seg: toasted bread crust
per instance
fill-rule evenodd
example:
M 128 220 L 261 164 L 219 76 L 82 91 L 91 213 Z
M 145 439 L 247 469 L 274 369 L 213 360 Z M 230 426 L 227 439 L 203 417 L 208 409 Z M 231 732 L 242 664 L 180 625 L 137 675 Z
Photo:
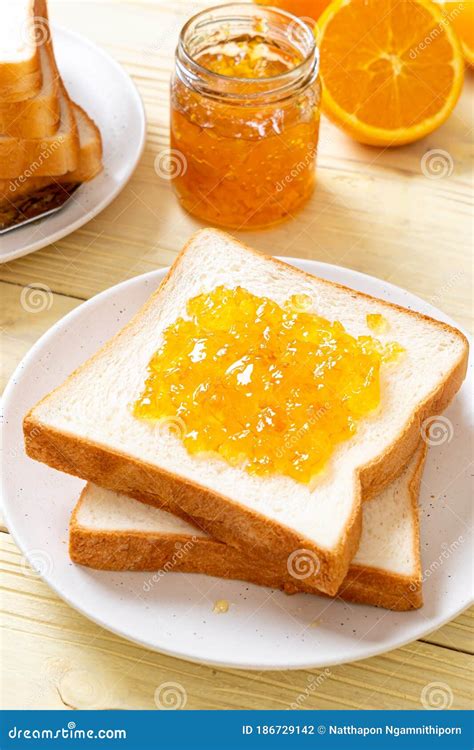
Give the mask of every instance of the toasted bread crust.
M 118 532 L 92 531 L 72 522 L 70 528 L 69 551 L 72 562 L 98 570 L 155 572 L 165 570 L 171 565 L 170 571 L 204 574 L 226 579 L 245 581 L 281 590 L 288 594 L 301 593 L 322 594 L 305 580 L 300 581 L 294 580 L 279 563 L 262 564 L 262 559 L 244 556 L 241 552 L 218 541 L 182 535 L 153 535 L 143 532 Z M 370 570 L 351 566 L 340 590 L 334 597 L 350 601 L 394 610 L 405 611 L 422 607 L 422 597 L 415 580 L 405 576 L 401 576 L 374 569 Z M 170 564 L 176 557 L 177 544 L 183 547 L 191 546 L 191 552 L 178 561 Z M 225 547 L 225 559 L 221 547 Z
M 12 138 L 25 139 L 36 139 L 54 135 L 58 127 L 60 116 L 60 110 L 58 98 L 60 77 L 57 70 L 55 75 L 53 75 L 51 89 L 48 93 L 41 91 L 37 95 L 21 101 L 5 103 L 0 101 L 0 132 Z M 49 57 L 52 65 L 54 60 L 46 45 L 46 53 Z
M 56 177 L 47 176 L 39 177 L 34 176 L 18 179 L 0 180 L 0 214 L 7 218 L 16 211 L 23 217 L 22 203 L 27 202 L 35 202 L 48 191 L 60 193 L 62 188 L 66 192 L 73 185 L 91 180 L 100 173 L 103 167 L 102 162 L 102 139 L 99 129 L 95 123 L 80 106 L 73 102 L 72 106 L 76 122 L 80 118 L 86 120 L 88 128 L 93 132 L 94 136 L 83 143 L 81 137 L 79 143 L 80 150 L 79 157 L 79 164 L 75 170 Z
M 72 561 L 95 569 L 121 571 L 161 571 L 160 576 L 166 571 L 200 573 L 228 579 L 242 580 L 282 590 L 289 594 L 298 592 L 319 593 L 307 579 L 297 579 L 290 575 L 287 558 L 276 555 L 265 558 L 259 555 L 257 550 L 247 554 L 216 540 L 204 537 L 180 534 L 157 534 L 135 531 L 97 531 L 82 526 L 78 521 L 78 511 L 85 491 L 84 489 L 71 517 L 69 541 L 69 550 Z M 422 607 L 420 554 L 419 549 L 418 494 L 426 452 L 425 445 L 420 451 L 415 469 L 409 483 L 409 488 L 415 532 L 414 537 L 414 558 L 417 562 L 415 576 L 402 576 L 376 568 L 350 565 L 348 572 L 336 596 L 345 600 L 401 611 Z
M 329 594 L 335 594 L 347 573 L 350 561 L 358 548 L 361 528 L 361 498 L 376 494 L 394 479 L 408 462 L 420 439 L 420 426 L 426 418 L 435 414 L 450 402 L 463 380 L 467 368 L 468 345 L 464 335 L 448 325 L 393 304 L 378 300 L 380 304 L 402 311 L 415 319 L 425 319 L 460 338 L 464 345 L 458 360 L 446 375 L 444 380 L 424 401 L 389 449 L 355 472 L 354 506 L 344 533 L 331 551 L 317 547 L 287 527 L 276 523 L 247 508 L 212 491 L 164 470 L 102 447 L 92 442 L 44 425 L 36 418 L 34 407 L 25 417 L 24 430 L 27 453 L 33 458 L 60 470 L 76 475 L 109 489 L 119 491 L 160 507 L 163 502 L 178 506 L 213 535 L 234 546 L 248 552 L 257 547 L 263 551 L 279 550 L 287 555 L 302 547 L 314 551 L 320 562 L 320 573 L 314 580 L 314 585 Z M 185 246 L 157 290 L 137 314 L 140 318 L 154 302 L 155 295 L 160 294 L 181 264 L 193 236 Z M 115 335 L 92 359 L 111 348 L 134 321 L 134 317 L 131 322 Z M 343 288 L 349 295 L 374 300 L 372 297 L 325 280 L 319 280 L 326 286 Z M 268 256 L 269 262 L 282 266 L 287 266 L 281 261 Z M 314 278 L 309 274 L 298 269 L 291 269 L 306 277 Z M 238 242 L 255 256 L 260 254 Z M 87 362 L 66 379 L 67 383 Z M 216 230 L 211 230 L 215 233 L 227 235 Z
M 77 168 L 79 161 L 79 140 L 76 122 L 72 112 L 72 102 L 61 84 L 62 94 L 65 102 L 64 106 L 69 111 L 68 118 L 69 128 L 64 133 L 58 132 L 54 135 L 46 138 L 24 139 L 5 137 L 0 137 L 0 179 L 14 179 L 30 173 L 38 177 L 63 175 Z
M 103 448 L 89 441 L 55 430 L 36 422 L 30 412 L 24 420 L 24 432 L 28 455 L 61 471 L 89 480 L 102 487 L 124 493 L 155 506 L 189 518 L 202 529 L 241 551 L 248 553 L 255 551 L 261 556 L 271 558 L 275 550 L 286 556 L 299 549 L 309 549 L 317 556 L 319 573 L 308 580 L 308 586 L 335 594 L 357 549 L 361 530 L 361 503 L 356 503 L 344 535 L 337 546 L 331 551 L 319 547 L 290 529 L 271 520 L 202 486 L 151 465 Z
M 444 381 L 421 405 L 390 450 L 360 469 L 359 475 L 364 499 L 371 499 L 399 475 L 410 459 L 420 441 L 423 422 L 431 416 L 438 415 L 446 409 L 453 399 L 461 386 L 466 374 L 468 361 L 468 342 L 460 331 L 466 345 L 463 357 L 452 370 Z
M 36 50 L 31 58 L 20 63 L 6 62 L 0 64 L 0 104 L 7 103 L 13 103 L 25 100 L 38 94 L 41 88 L 42 82 L 42 77 L 39 59 L 38 51 Z
M 0 100 L 0 133 L 16 138 L 34 139 L 52 135 L 56 132 L 60 118 L 60 110 L 58 98 L 60 76 L 55 64 L 54 55 L 49 29 L 44 25 L 49 24 L 48 11 L 46 0 L 34 0 L 34 23 L 40 22 L 39 37 L 47 36 L 36 48 L 35 62 L 39 67 L 39 80 L 32 79 L 34 88 L 43 84 L 43 74 L 41 52 L 40 47 L 44 47 L 56 72 L 53 81 L 52 89 L 48 96 L 41 96 L 41 88 L 38 89 L 38 95 L 31 93 L 26 97 L 21 96 L 21 100 L 5 102 Z M 21 82 L 23 87 L 31 85 L 26 79 Z M 2 79 L 2 66 L 0 66 L 0 82 Z
M 62 109 L 57 101 L 58 113 L 64 108 L 66 113 L 68 129 L 64 133 L 60 132 L 61 122 L 53 134 L 30 138 L 10 137 L 4 135 L 0 137 L 0 177 L 4 180 L 14 179 L 30 173 L 37 177 L 62 175 L 77 168 L 79 161 L 79 141 L 77 125 L 72 109 L 72 102 L 67 93 L 59 73 L 56 62 L 52 42 L 48 39 L 44 44 L 44 48 L 48 56 L 52 71 L 57 80 L 57 91 L 59 98 L 63 99 Z M 42 0 L 37 0 L 35 4 L 35 14 L 49 24 L 46 3 Z M 39 73 L 39 84 L 36 90 L 27 96 L 36 96 L 39 92 L 42 82 L 41 67 Z M 35 56 L 38 65 L 40 65 L 40 56 L 37 48 Z M 15 102 L 17 99 L 6 99 L 5 102 Z M 21 95 L 20 99 L 28 98 Z
M 418 502 L 422 474 L 426 458 L 427 448 L 426 444 L 422 443 L 418 446 L 419 454 L 415 468 L 409 482 L 409 489 L 414 530 L 413 543 L 413 558 L 416 562 L 416 569 L 413 576 L 402 576 L 376 568 L 370 568 L 351 564 L 346 577 L 338 593 L 339 597 L 351 601 L 402 611 L 419 608 L 423 605 L 421 564 L 420 557 L 420 532 Z
M 93 134 L 84 144 L 80 138 L 80 153 L 79 164 L 75 170 L 56 177 L 29 177 L 25 176 L 20 180 L 0 180 L 0 229 L 11 227 L 28 219 L 40 216 L 46 211 L 62 206 L 81 183 L 91 180 L 99 174 L 102 169 L 102 141 L 100 132 L 96 124 L 79 105 L 72 103 L 73 110 L 76 122 L 80 119 L 86 120 L 87 126 Z
M 82 182 L 89 181 L 99 174 L 103 168 L 102 160 L 103 154 L 103 146 L 101 133 L 98 127 L 92 118 L 88 115 L 86 111 L 76 103 L 72 101 L 73 110 L 76 120 L 81 117 L 85 119 L 94 133 L 94 138 L 89 140 L 87 144 L 83 147 L 80 141 L 80 157 L 77 169 L 72 173 L 60 179 L 72 178 L 77 181 Z

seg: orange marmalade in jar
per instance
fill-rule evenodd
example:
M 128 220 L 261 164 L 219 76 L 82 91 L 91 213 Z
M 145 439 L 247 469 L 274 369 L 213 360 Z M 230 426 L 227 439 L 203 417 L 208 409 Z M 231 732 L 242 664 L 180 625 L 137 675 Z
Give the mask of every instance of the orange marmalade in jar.
M 303 21 L 283 11 L 246 4 L 231 4 L 209 9 L 193 17 L 182 30 L 177 51 L 176 68 L 171 87 L 171 147 L 181 166 L 173 178 L 174 188 L 184 209 L 208 223 L 240 229 L 268 226 L 292 216 L 311 194 L 314 186 L 314 173 L 319 124 L 320 86 L 318 78 L 318 52 L 312 32 Z

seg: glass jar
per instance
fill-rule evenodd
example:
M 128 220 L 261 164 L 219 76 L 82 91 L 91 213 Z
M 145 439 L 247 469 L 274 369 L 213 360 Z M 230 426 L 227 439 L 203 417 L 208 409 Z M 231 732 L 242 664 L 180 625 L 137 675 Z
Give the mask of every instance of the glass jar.
M 194 16 L 182 29 L 177 50 L 176 66 L 171 86 L 171 149 L 181 166 L 173 178 L 173 185 L 183 208 L 208 223 L 242 229 L 268 226 L 291 216 L 310 197 L 314 184 L 314 171 L 319 128 L 320 86 L 318 76 L 319 57 L 312 32 L 303 21 L 283 11 L 249 4 L 231 4 L 209 9 Z

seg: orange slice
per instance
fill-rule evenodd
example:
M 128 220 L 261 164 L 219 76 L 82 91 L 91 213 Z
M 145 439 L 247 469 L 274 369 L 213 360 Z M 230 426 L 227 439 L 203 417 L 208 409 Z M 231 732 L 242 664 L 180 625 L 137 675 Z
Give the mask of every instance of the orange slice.
M 443 8 L 427 0 L 334 0 L 323 13 L 319 21 L 318 39 L 321 57 L 321 76 L 323 87 L 323 110 L 334 122 L 357 140 L 371 145 L 394 146 L 412 142 L 426 135 L 442 124 L 453 110 L 462 88 L 464 63 L 459 42 L 450 24 L 446 22 Z
M 461 42 L 462 50 L 466 61 L 469 65 L 474 66 L 474 4 L 473 0 L 466 0 L 463 2 L 446 2 L 443 4 L 446 18 L 456 32 Z
M 329 4 L 330 0 L 257 0 L 258 3 L 264 5 L 270 5 L 284 10 L 298 16 L 302 17 L 305 21 L 311 25 L 315 23 L 322 12 Z

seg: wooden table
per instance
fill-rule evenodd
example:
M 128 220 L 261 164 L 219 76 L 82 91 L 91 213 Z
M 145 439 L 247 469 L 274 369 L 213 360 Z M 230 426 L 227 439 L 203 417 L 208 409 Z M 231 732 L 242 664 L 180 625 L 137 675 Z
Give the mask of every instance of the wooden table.
M 270 231 L 241 233 L 243 238 L 268 253 L 316 259 L 356 269 L 393 282 L 436 304 L 466 328 L 472 325 L 471 276 L 472 234 L 470 196 L 473 74 L 468 74 L 463 96 L 447 125 L 423 141 L 398 150 L 384 151 L 356 145 L 323 120 L 318 161 L 318 188 L 311 202 L 297 218 Z M 86 2 L 50 2 L 52 19 L 86 35 L 108 50 L 131 73 L 145 101 L 149 125 L 146 151 L 131 182 L 109 208 L 89 224 L 58 243 L 1 267 L 4 384 L 21 357 L 44 331 L 87 298 L 120 281 L 171 263 L 184 241 L 199 224 L 180 211 L 167 181 L 156 176 L 153 160 L 168 145 L 168 82 L 176 37 L 183 20 L 207 2 Z M 177 681 L 186 687 L 189 708 L 287 708 L 318 671 L 281 672 L 253 673 L 199 666 L 148 651 L 123 640 L 94 625 L 61 601 L 43 582 L 25 571 L 21 555 L 4 527 L 1 536 L 3 569 L 2 595 L 4 632 L 1 641 L 4 670 L 3 703 L 8 708 L 154 708 L 154 689 L 165 681 Z M 473 609 L 436 632 L 399 650 L 358 663 L 339 666 L 308 696 L 304 708 L 420 708 L 420 691 L 429 682 L 448 683 L 454 695 L 453 708 L 468 708 L 470 701 L 469 672 L 473 651 Z M 51 308 L 37 313 L 25 312 L 19 301 L 23 285 L 43 283 L 53 291 Z M 427 178 L 420 167 L 424 153 L 441 148 L 446 171 Z

